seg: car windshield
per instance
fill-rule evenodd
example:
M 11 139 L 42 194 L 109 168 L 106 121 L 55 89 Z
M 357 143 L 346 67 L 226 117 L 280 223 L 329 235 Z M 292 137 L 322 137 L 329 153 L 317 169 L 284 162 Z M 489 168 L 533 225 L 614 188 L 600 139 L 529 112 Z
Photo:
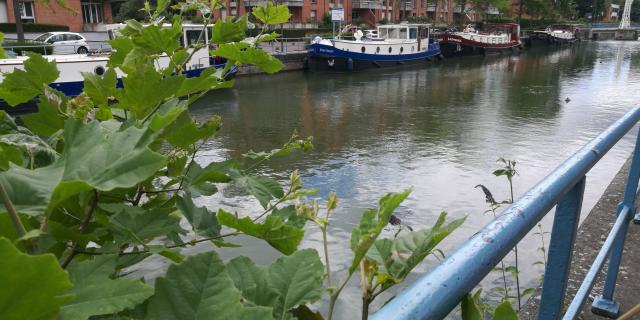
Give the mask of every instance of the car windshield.
M 43 42 L 47 40 L 46 39 L 52 35 L 54 34 L 50 33 L 46 33 L 44 34 L 43 34 L 34 39 L 35 41 L 39 41 Z

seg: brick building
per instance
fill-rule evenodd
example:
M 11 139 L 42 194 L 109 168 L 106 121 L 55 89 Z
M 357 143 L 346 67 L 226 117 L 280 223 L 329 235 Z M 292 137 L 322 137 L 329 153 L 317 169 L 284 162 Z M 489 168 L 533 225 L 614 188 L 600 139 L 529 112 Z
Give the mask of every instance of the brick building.
M 427 0 L 273 0 L 275 4 L 287 5 L 292 15 L 289 23 L 285 25 L 285 28 L 315 28 L 322 20 L 323 15 L 330 14 L 332 8 L 344 8 L 344 19 L 343 24 L 362 23 L 374 25 L 384 18 L 388 20 L 396 20 L 405 19 L 411 16 L 427 16 Z M 266 0 L 226 0 L 226 8 L 215 13 L 216 17 L 237 16 L 251 11 L 252 7 L 261 5 L 267 2 Z
M 112 17 L 111 6 L 108 0 L 66 0 L 66 4 L 75 11 L 62 8 L 54 1 L 49 1 L 51 7 L 48 7 L 39 1 L 28 0 L 28 1 L 23 0 L 20 4 L 22 21 L 26 23 L 39 23 L 65 25 L 69 27 L 70 31 L 76 32 L 87 31 L 94 31 L 99 30 L 102 24 L 112 23 Z M 0 23 L 15 23 L 13 12 L 13 0 L 0 0 Z

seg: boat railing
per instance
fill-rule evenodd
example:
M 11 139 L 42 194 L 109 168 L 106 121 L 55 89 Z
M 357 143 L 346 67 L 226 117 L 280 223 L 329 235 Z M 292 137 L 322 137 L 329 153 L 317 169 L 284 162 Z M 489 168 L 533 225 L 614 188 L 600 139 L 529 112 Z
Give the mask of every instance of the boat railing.
M 301 37 L 299 38 L 278 38 L 272 41 L 262 43 L 258 46 L 262 49 L 270 53 L 275 54 L 282 54 L 295 53 L 306 52 L 308 45 L 311 39 L 307 37 Z
M 556 206 L 537 319 L 560 319 L 564 309 L 564 320 L 575 319 L 580 313 L 583 305 L 593 288 L 596 279 L 608 259 L 608 268 L 602 294 L 596 297 L 592 305 L 592 311 L 611 318 L 616 318 L 620 308 L 613 296 L 628 228 L 631 220 L 640 224 L 640 214 L 636 214 L 635 200 L 638 194 L 638 184 L 640 177 L 640 134 L 636 139 L 623 199 L 617 208 L 615 224 L 611 228 L 608 235 L 582 283 L 568 308 L 562 309 L 582 206 L 587 172 L 640 121 L 640 108 L 634 108 L 568 159 L 486 225 L 428 273 L 419 278 L 372 316 L 373 320 L 443 319 L 457 306 L 463 297 L 477 286 L 494 268 L 552 208 Z

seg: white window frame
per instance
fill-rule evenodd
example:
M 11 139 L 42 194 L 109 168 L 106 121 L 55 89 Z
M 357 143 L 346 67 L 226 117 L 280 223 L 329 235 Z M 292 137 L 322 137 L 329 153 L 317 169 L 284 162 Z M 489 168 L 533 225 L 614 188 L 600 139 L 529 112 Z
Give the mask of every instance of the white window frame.
M 102 2 L 94 1 L 89 1 L 87 2 L 81 2 L 82 16 L 84 24 L 99 24 L 104 23 L 104 7 Z
M 19 1 L 20 10 L 21 16 L 21 20 L 24 22 L 30 23 L 34 23 L 36 22 L 35 13 L 35 9 L 33 1 Z M 31 16 L 27 16 L 25 8 L 26 5 L 29 5 L 31 9 Z

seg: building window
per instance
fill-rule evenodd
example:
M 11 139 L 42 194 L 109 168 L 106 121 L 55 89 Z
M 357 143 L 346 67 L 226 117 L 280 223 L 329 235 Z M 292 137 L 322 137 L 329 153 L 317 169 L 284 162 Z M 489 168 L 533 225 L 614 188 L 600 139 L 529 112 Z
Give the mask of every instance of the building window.
M 237 14 L 237 10 L 236 8 L 232 8 L 230 11 L 230 13 L 232 16 L 236 16 Z
M 21 18 L 22 22 L 29 23 L 35 23 L 35 18 L 33 2 L 31 1 L 28 1 L 24 2 L 19 2 L 21 14 Z
M 88 24 L 98 24 L 104 22 L 103 9 L 103 4 L 96 2 L 83 2 L 81 3 L 83 19 L 83 23 Z
M 311 5 L 312 4 L 316 4 L 317 2 L 317 0 L 310 0 Z
M 317 11 L 315 10 L 311 10 L 310 12 L 310 16 L 309 16 L 311 21 L 316 21 L 317 13 Z

